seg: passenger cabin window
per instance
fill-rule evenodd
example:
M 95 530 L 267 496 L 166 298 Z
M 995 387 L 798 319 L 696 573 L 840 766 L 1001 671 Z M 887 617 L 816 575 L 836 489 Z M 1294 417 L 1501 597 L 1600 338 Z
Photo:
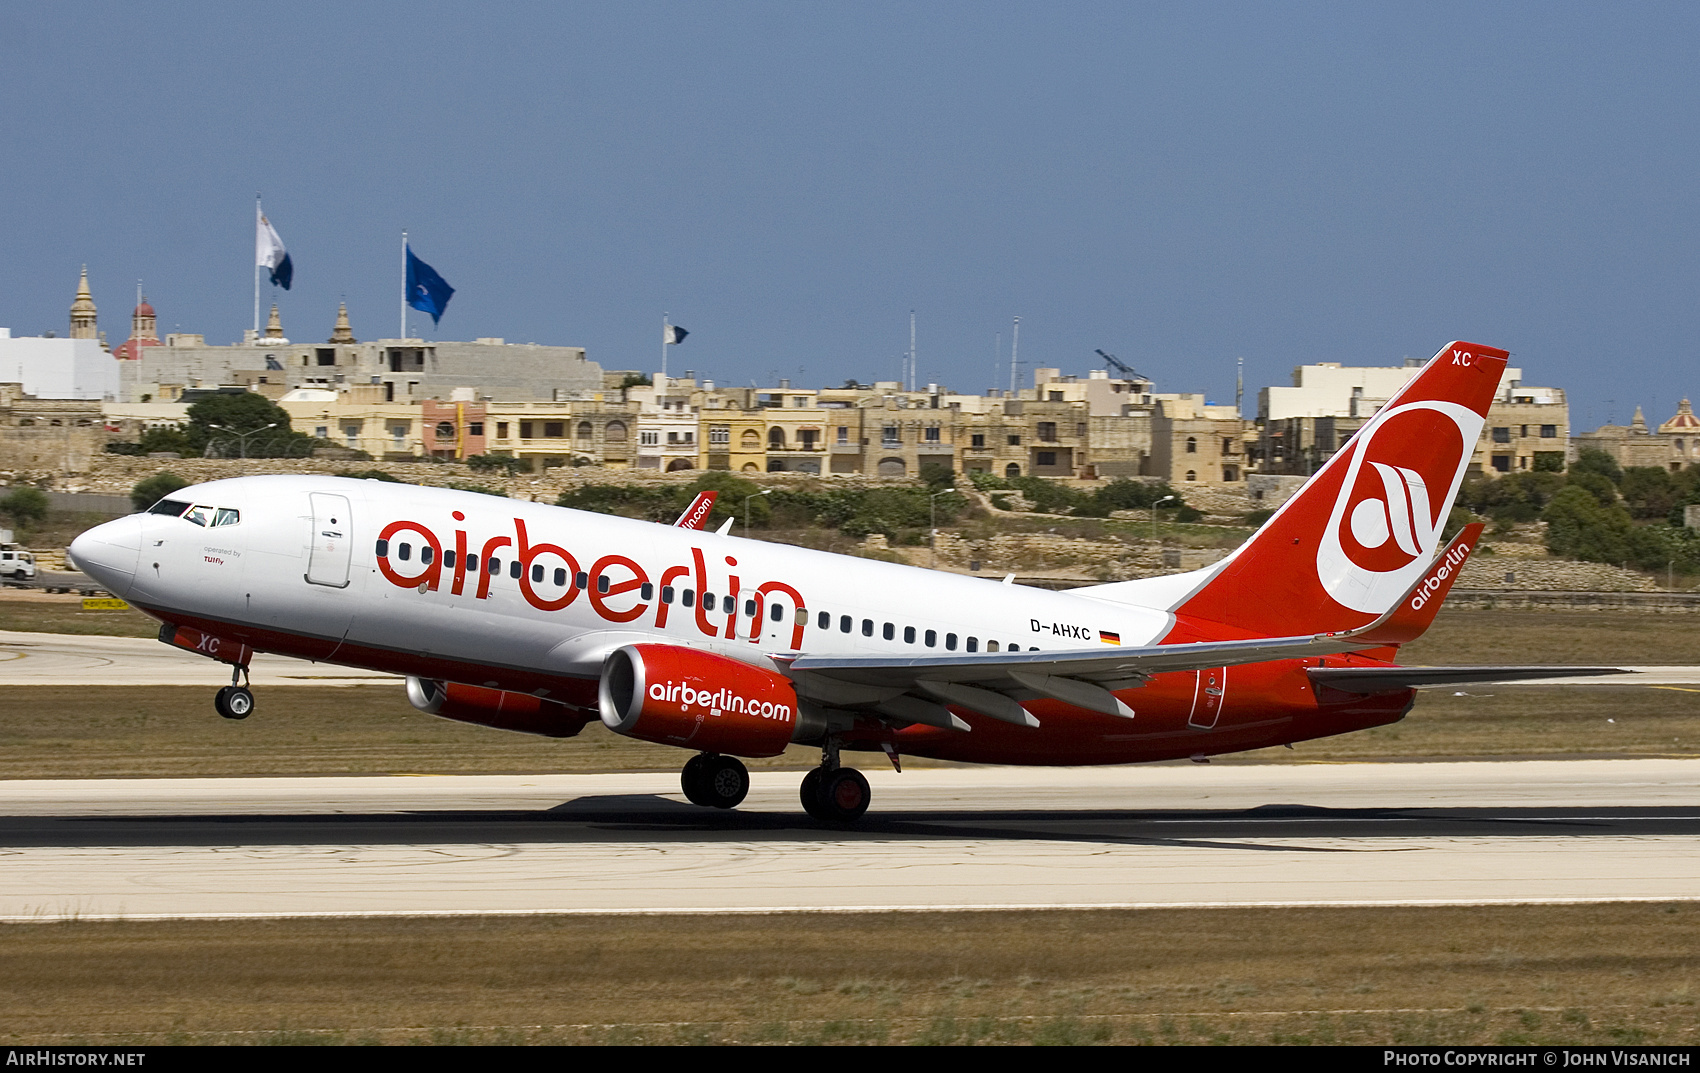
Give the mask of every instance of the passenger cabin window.
M 516 580 L 522 578 L 523 568 L 522 563 L 518 560 L 515 560 L 510 563 L 509 571 L 510 577 Z
M 903 638 L 905 643 L 912 644 L 916 642 L 916 628 L 907 625 L 904 629 Z
M 840 631 L 847 634 L 851 632 L 853 627 L 853 619 L 849 616 L 845 615 L 840 617 L 839 624 Z
M 421 547 L 420 556 L 420 561 L 425 564 L 429 564 L 433 561 L 434 555 L 433 549 L 428 545 Z
M 927 630 L 924 635 L 924 643 L 926 647 L 935 647 L 937 643 L 937 633 L 933 630 Z
M 567 582 L 567 571 L 563 568 L 555 568 L 553 575 L 553 583 L 557 586 L 565 586 Z
M 978 649 L 978 638 L 970 636 L 966 640 L 966 652 L 976 652 Z
M 163 499 L 150 508 L 148 513 L 175 517 L 179 517 L 191 506 L 188 502 Z
M 874 628 L 874 622 L 870 619 L 864 619 L 862 622 L 861 631 L 863 636 L 869 637 L 873 636 Z
M 487 561 L 487 572 L 491 575 L 500 575 L 502 567 L 502 561 L 497 557 L 490 557 Z
M 673 603 L 675 594 L 673 586 L 662 586 L 661 591 L 661 602 L 669 605 Z
M 476 573 L 478 570 L 478 556 L 469 554 L 466 558 L 466 569 L 468 573 Z
M 443 567 L 452 569 L 455 565 L 456 559 L 456 552 L 452 549 L 443 551 Z
M 895 637 L 895 627 L 893 623 L 888 622 L 883 624 L 882 633 L 883 640 L 893 640 Z
M 388 557 L 389 549 L 388 541 L 384 539 L 379 539 L 376 543 L 376 555 L 379 557 Z
M 949 650 L 955 651 L 958 641 L 958 637 L 953 633 L 947 633 L 945 639 L 945 647 Z
M 398 545 L 397 558 L 402 561 L 410 561 L 412 552 L 411 544 L 404 542 Z

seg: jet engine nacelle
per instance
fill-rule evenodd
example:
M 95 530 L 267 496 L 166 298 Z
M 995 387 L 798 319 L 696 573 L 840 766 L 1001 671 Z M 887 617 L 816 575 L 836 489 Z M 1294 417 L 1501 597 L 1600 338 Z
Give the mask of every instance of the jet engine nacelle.
M 563 703 L 526 694 L 409 676 L 406 681 L 406 691 L 409 702 L 423 712 L 459 721 L 496 728 L 559 738 L 576 736 L 593 717 L 590 713 Z
M 601 721 L 617 733 L 658 743 L 748 757 L 775 756 L 793 741 L 816 740 L 825 729 L 823 718 L 802 709 L 792 683 L 777 672 L 718 655 L 673 645 L 641 644 L 619 647 L 605 659 L 599 689 Z

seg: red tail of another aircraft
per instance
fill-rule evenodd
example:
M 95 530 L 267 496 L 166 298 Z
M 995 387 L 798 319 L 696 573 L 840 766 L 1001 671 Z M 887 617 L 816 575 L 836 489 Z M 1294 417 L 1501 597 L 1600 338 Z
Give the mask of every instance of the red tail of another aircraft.
M 1250 540 L 1204 578 L 1203 583 L 1172 608 L 1183 627 L 1176 632 L 1270 636 L 1342 631 L 1364 626 L 1387 612 L 1421 577 L 1430 564 L 1509 356 L 1507 351 L 1457 341 L 1444 348 L 1325 464 Z

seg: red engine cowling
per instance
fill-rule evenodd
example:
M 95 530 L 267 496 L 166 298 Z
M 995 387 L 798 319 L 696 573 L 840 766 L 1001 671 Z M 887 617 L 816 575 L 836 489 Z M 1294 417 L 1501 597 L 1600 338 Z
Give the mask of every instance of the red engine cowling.
M 576 736 L 594 717 L 592 713 L 555 701 L 496 689 L 410 677 L 405 681 L 408 700 L 416 708 L 429 714 L 494 728 L 559 738 Z
M 819 720 L 805 717 L 791 682 L 778 673 L 729 658 L 683 647 L 655 644 L 639 644 L 618 648 L 605 659 L 599 692 L 601 719 L 609 728 L 621 734 L 663 744 L 750 757 L 777 756 L 790 742 L 816 738 L 823 728 Z

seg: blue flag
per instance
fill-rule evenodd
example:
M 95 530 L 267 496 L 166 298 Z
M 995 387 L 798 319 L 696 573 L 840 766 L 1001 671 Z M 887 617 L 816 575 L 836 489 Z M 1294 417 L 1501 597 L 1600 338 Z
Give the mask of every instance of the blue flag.
M 406 250 L 406 298 L 409 306 L 428 313 L 432 316 L 434 325 L 438 322 L 455 290 L 431 267 L 413 254 L 410 244 Z

